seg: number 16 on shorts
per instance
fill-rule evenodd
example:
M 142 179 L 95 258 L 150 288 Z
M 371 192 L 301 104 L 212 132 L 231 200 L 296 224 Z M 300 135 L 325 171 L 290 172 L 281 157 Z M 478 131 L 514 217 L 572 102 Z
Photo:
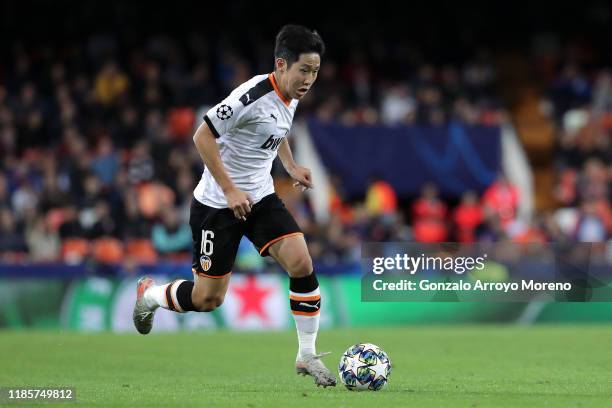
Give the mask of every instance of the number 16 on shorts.
M 212 240 L 214 237 L 214 232 L 210 230 L 202 230 L 201 243 L 200 253 L 203 255 L 211 255 L 213 252 L 213 245 L 214 245 Z
M 200 260 L 200 265 L 204 271 L 208 271 L 211 267 L 212 263 L 210 256 L 213 252 L 214 248 L 213 237 L 214 239 L 214 232 L 210 230 L 202 230 L 200 252 L 201 255 Z

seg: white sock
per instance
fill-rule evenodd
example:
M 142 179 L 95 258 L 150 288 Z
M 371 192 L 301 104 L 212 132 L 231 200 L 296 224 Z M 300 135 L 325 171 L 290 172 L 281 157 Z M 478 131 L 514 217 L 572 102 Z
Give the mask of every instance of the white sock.
M 317 331 L 311 332 L 302 331 L 298 327 L 297 331 L 298 339 L 299 350 L 298 348 L 298 357 L 303 357 L 309 355 L 316 354 L 316 345 Z M 318 330 L 318 324 L 319 316 L 316 316 L 316 324 Z M 299 325 L 296 318 L 296 326 L 299 327 Z
M 320 315 L 319 309 L 320 303 L 320 291 L 318 287 L 316 290 L 308 293 L 297 293 L 290 291 L 290 299 L 298 304 L 292 306 L 292 311 L 297 331 L 298 343 L 299 348 L 297 359 L 307 355 L 316 354 L 316 340 L 319 327 Z
M 168 284 L 161 285 L 153 285 L 146 290 L 144 294 L 143 299 L 145 304 L 149 309 L 154 310 L 161 306 L 167 308 L 165 292 Z
M 144 301 L 148 308 L 154 310 L 160 307 L 170 310 L 174 310 L 178 312 L 183 312 L 176 298 L 176 290 L 180 284 L 186 280 L 177 280 L 168 284 L 158 285 L 153 285 L 146 290 L 144 294 Z M 170 293 L 173 303 L 174 309 L 168 305 L 167 292 L 169 284 L 170 286 Z

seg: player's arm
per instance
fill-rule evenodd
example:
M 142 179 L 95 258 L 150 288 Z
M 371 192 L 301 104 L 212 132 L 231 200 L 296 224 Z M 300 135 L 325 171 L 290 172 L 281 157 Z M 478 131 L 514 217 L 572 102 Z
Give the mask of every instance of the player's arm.
M 245 220 L 246 215 L 250 213 L 251 209 L 251 197 L 246 193 L 238 189 L 233 182 L 227 172 L 222 162 L 217 144 L 214 135 L 206 122 L 203 122 L 196 131 L 193 138 L 196 147 L 204 163 L 217 183 L 221 188 L 225 195 L 229 208 L 234 212 L 235 217 Z
M 285 169 L 288 173 L 295 181 L 294 186 L 302 186 L 303 189 L 309 188 L 313 188 L 313 186 L 310 169 L 297 165 L 294 160 L 287 138 L 284 138 L 278 150 L 278 154 Z

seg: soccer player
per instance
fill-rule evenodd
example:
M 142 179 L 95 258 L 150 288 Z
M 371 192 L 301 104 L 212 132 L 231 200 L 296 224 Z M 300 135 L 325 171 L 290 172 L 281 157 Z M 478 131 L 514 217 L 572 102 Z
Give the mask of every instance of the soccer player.
M 320 290 L 303 234 L 294 219 L 275 192 L 270 170 L 274 159 L 278 155 L 288 173 L 302 189 L 313 187 L 310 170 L 295 163 L 287 138 L 298 102 L 309 90 L 316 80 L 325 46 L 318 33 L 297 25 L 285 25 L 277 35 L 274 54 L 275 64 L 273 73 L 255 76 L 232 91 L 228 97 L 208 111 L 192 139 L 206 167 L 195 190 L 189 219 L 193 238 L 193 265 L 194 281 L 180 280 L 158 286 L 149 276 L 139 279 L 133 317 L 136 329 L 144 335 L 151 331 L 155 310 L 161 307 L 177 312 L 197 311 L 204 312 L 212 311 L 223 303 L 240 240 L 245 234 L 264 256 L 272 256 L 290 276 L 290 305 L 296 325 L 299 347 L 295 363 L 298 374 L 313 375 L 316 385 L 335 386 L 336 379 L 320 360 L 315 348 L 321 303 Z

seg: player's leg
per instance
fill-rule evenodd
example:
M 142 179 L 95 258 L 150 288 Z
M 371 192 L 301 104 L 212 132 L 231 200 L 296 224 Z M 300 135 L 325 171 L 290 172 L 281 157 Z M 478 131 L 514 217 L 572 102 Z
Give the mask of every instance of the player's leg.
M 291 311 L 294 317 L 298 334 L 298 342 L 299 346 L 298 357 L 316 353 L 315 343 L 319 325 L 319 321 L 321 301 L 320 291 L 317 278 L 313 271 L 312 262 L 303 236 L 302 234 L 287 237 L 278 241 L 269 247 L 269 253 L 289 275 L 289 294 Z
M 316 355 L 316 340 L 319 327 L 321 296 L 317 278 L 313 271 L 312 262 L 303 235 L 291 235 L 276 242 L 269 247 L 269 254 L 289 273 L 290 283 L 290 305 L 296 326 L 298 338 L 298 354 L 296 358 L 296 369 L 299 374 L 308 374 L 313 376 L 317 385 L 330 386 L 336 386 L 336 379 L 320 360 L 321 355 Z
M 272 194 L 266 197 L 253 207 L 246 236 L 258 247 L 262 256 L 271 255 L 289 275 L 290 281 L 290 305 L 296 326 L 298 338 L 298 351 L 296 359 L 296 367 L 299 373 L 314 375 L 317 385 L 335 385 L 335 378 L 320 361 L 315 346 L 319 325 L 321 298 L 318 282 L 313 270 L 312 262 L 301 230 L 282 202 L 276 195 Z
M 212 311 L 218 307 L 223 303 L 229 284 L 231 273 L 228 273 L 220 277 L 203 276 L 197 273 L 194 273 L 195 281 L 191 295 L 191 299 L 195 310 L 203 312 L 208 312 Z
M 139 281 L 139 285 L 145 286 L 143 293 L 143 301 L 149 310 L 154 310 L 160 307 L 169 310 L 181 313 L 189 311 L 209 312 L 220 306 L 223 302 L 228 287 L 231 274 L 228 273 L 222 276 L 216 277 L 199 274 L 194 268 L 194 281 L 188 280 L 176 280 L 169 283 L 158 285 L 149 277 L 144 277 Z M 152 284 L 147 284 L 148 280 Z
M 205 206 L 194 199 L 191 206 L 190 223 L 193 239 L 193 256 L 192 271 L 194 275 L 194 280 L 178 280 L 168 283 L 158 285 L 149 277 L 144 277 L 139 280 L 137 288 L 137 297 L 133 316 L 136 329 L 144 335 L 151 331 L 155 311 L 160 307 L 180 313 L 191 311 L 199 311 L 206 312 L 211 311 L 222 304 L 228 286 L 233 264 L 244 229 L 244 225 L 241 221 L 236 219 L 231 211 L 226 209 L 216 209 Z

